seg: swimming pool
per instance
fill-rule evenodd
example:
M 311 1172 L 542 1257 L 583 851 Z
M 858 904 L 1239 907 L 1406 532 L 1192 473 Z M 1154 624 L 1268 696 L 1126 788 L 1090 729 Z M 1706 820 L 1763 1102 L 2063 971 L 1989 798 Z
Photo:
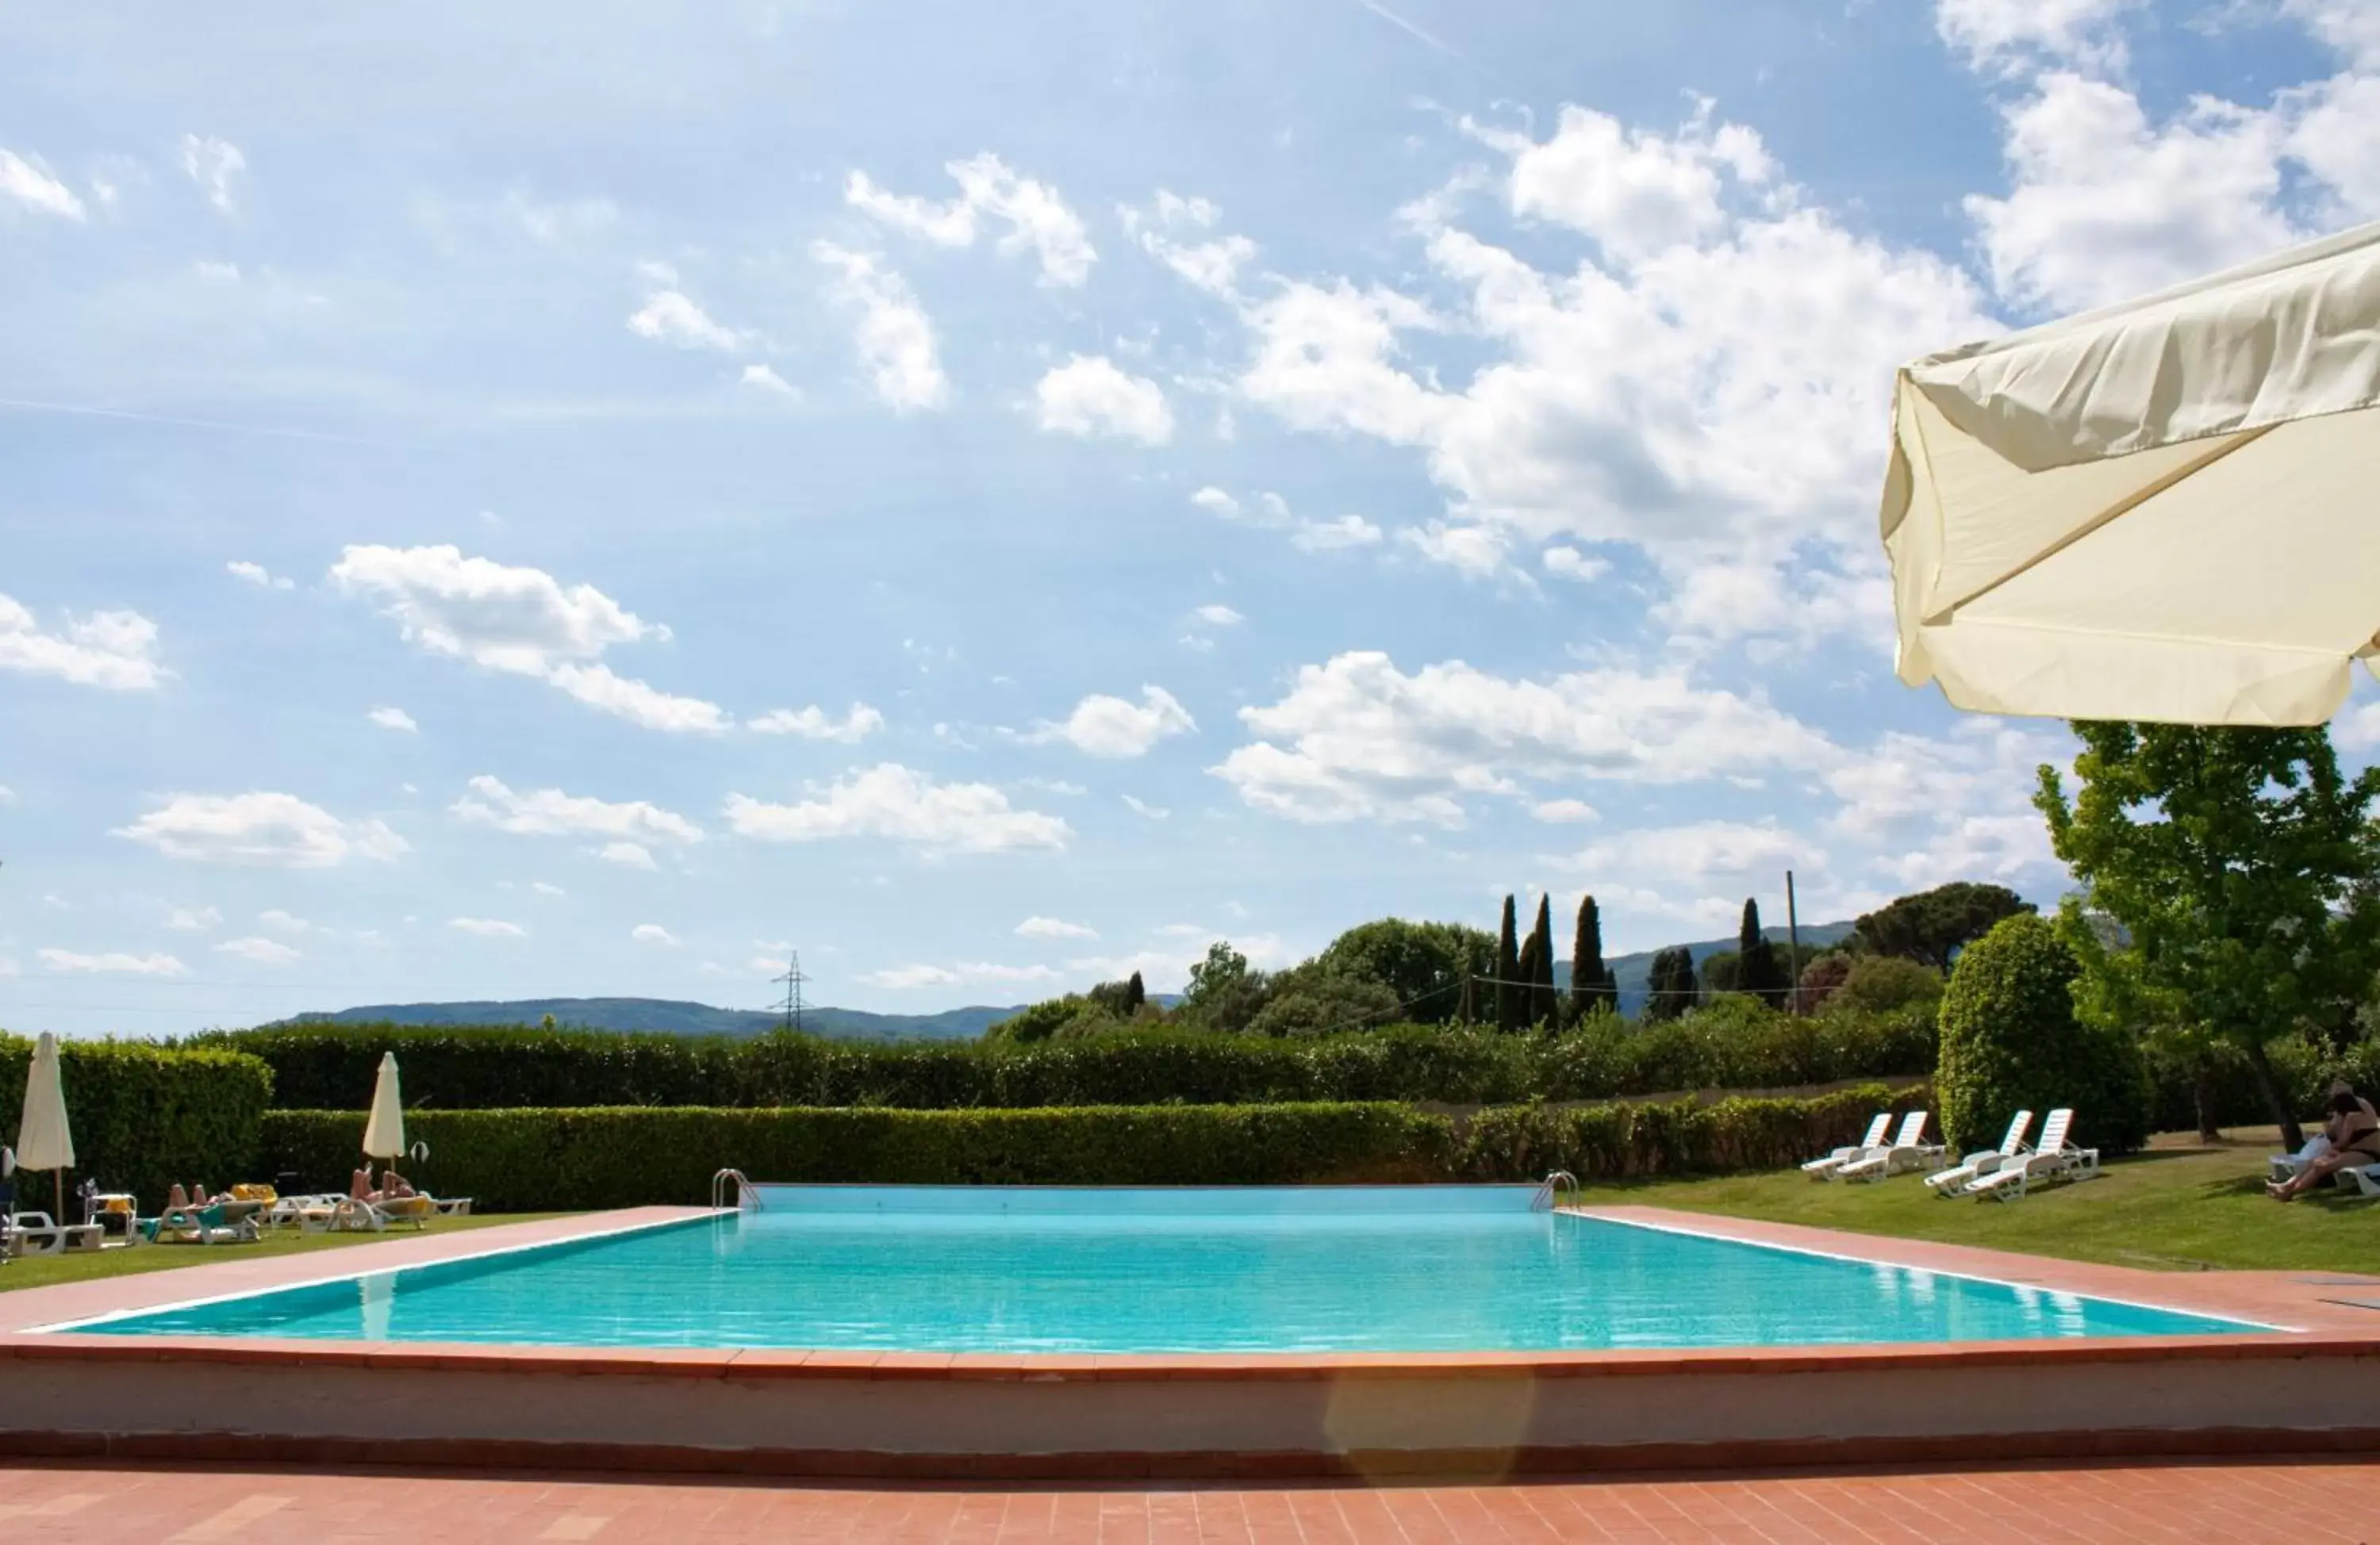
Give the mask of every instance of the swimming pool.
M 72 1328 L 113 1334 L 187 1334 L 593 1346 L 777 1347 L 1009 1353 L 1399 1352 L 1802 1346 L 2239 1333 L 2265 1327 L 2039 1289 L 1531 1209 L 1534 1187 L 1135 1189 L 836 1187 L 755 1187 L 758 1204 L 735 1213 L 90 1322 Z

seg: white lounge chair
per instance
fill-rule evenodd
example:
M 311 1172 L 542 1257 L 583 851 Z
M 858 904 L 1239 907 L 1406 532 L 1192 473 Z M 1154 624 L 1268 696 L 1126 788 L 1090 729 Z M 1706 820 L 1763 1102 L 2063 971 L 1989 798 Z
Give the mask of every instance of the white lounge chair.
M 1833 1150 L 1831 1153 L 1803 1164 L 1800 1168 L 1814 1180 L 1824 1180 L 1841 1165 L 1858 1159 L 1884 1144 L 1892 1118 L 1889 1111 L 1876 1115 L 1863 1142 Z
M 1925 1177 L 1925 1184 L 1938 1195 L 1955 1195 L 1981 1177 L 1996 1170 L 2009 1161 L 2032 1151 L 2024 1141 L 2034 1117 L 2030 1110 L 2020 1110 L 2012 1117 L 2001 1144 L 1998 1149 L 1969 1153 L 1958 1164 Z
M 2344 1168 L 2335 1173 L 2338 1181 L 2351 1183 L 2362 1200 L 2380 1198 L 2380 1163 Z
M 1924 1132 L 1929 1117 L 1925 1110 L 1909 1112 L 1902 1119 L 1900 1130 L 1889 1145 L 1875 1150 L 1837 1168 L 1828 1178 L 1851 1181 L 1872 1181 L 1920 1167 L 1939 1158 L 1945 1151 L 1942 1145 L 1924 1142 Z
M 1961 1194 L 2004 1201 L 2025 1196 L 2034 1182 L 2064 1177 L 2079 1179 L 2095 1177 L 2099 1171 L 2099 1151 L 2078 1147 L 2068 1141 L 2073 1115 L 2070 1108 L 2053 1109 L 2046 1117 L 2036 1152 L 2007 1164 L 1972 1183 Z
M 36 1212 L 18 1212 L 13 1215 L 12 1227 L 15 1252 L 20 1255 L 46 1255 L 66 1252 L 94 1251 L 101 1248 L 103 1232 L 98 1225 L 56 1225 L 48 1213 Z

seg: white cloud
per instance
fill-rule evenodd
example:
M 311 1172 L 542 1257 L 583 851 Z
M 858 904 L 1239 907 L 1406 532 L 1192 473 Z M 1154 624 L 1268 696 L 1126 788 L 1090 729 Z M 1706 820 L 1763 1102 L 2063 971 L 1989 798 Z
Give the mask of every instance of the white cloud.
M 667 627 L 644 622 L 589 584 L 565 588 L 545 571 L 463 556 L 452 544 L 405 549 L 348 545 L 328 576 L 340 591 L 375 600 L 408 640 L 433 653 L 461 658 L 492 670 L 542 679 L 580 702 L 648 728 L 678 732 L 713 732 L 730 722 L 715 704 L 662 693 L 642 682 L 620 677 L 599 660 L 614 645 L 670 638 Z
M 171 930 L 202 932 L 217 926 L 223 922 L 222 915 L 216 908 L 210 906 L 201 908 L 169 908 L 165 925 Z
M 681 942 L 666 929 L 661 925 L 650 923 L 640 923 L 632 928 L 630 936 L 633 943 L 674 948 Z
M 507 921 L 459 916 L 448 921 L 451 928 L 482 937 L 527 938 L 527 931 L 519 925 Z
M 230 561 L 225 563 L 226 573 L 261 587 L 287 590 L 294 587 L 294 580 L 285 576 L 275 576 L 261 565 L 243 561 Z
M 1500 677 L 1453 660 L 1405 674 L 1382 652 L 1350 652 L 1300 670 L 1289 694 L 1275 705 L 1243 708 L 1239 717 L 1259 739 L 1232 752 L 1214 771 L 1257 808 L 1301 821 L 1328 822 L 1362 818 L 1462 826 L 1467 797 L 1523 795 L 1525 784 L 1596 779 L 1673 783 L 1778 768 L 1823 769 L 1840 754 L 1823 735 L 1764 703 L 1696 684 L 1683 672 L 1645 674 L 1617 667 L 1581 670 L 1537 682 Z
M 1151 204 L 1144 208 L 1119 206 L 1118 216 L 1127 235 L 1183 279 L 1203 292 L 1227 297 L 1234 295 L 1238 272 L 1257 255 L 1255 242 L 1239 235 L 1208 235 L 1220 211 L 1204 198 L 1184 198 L 1160 188 Z
M 1489 578 L 1507 573 L 1507 539 L 1500 530 L 1486 525 L 1454 525 L 1435 521 L 1425 527 L 1409 527 L 1400 532 L 1400 541 L 1428 561 L 1452 569 L 1469 578 Z
M 894 764 L 882 764 L 809 791 L 812 797 L 793 804 L 776 804 L 731 792 L 723 807 L 730 825 L 740 836 L 758 840 L 800 842 L 866 837 L 881 838 L 930 853 L 978 853 L 1064 847 L 1072 832 L 1062 818 L 1013 807 L 1002 791 L 983 783 L 939 783 L 929 775 Z
M 1079 288 L 1098 258 L 1081 221 L 1052 187 L 1017 174 L 989 151 L 967 160 L 946 163 L 944 170 L 960 185 L 959 196 L 944 204 L 886 191 L 862 172 L 853 171 L 846 185 L 846 202 L 879 223 L 948 247 L 969 247 L 986 222 L 1008 227 L 994 244 L 1000 252 L 1011 254 L 1032 248 L 1038 260 L 1041 284 Z
M 786 399 L 798 399 L 801 393 L 767 364 L 747 364 L 739 377 L 740 385 Z
M 160 806 L 111 834 L 152 846 L 166 857 L 195 862 L 257 864 L 298 868 L 333 868 L 352 858 L 386 862 L 409 850 L 407 841 L 378 818 L 344 821 L 309 802 L 284 792 L 255 791 L 235 795 L 170 794 Z
M 1541 555 L 1541 564 L 1548 573 L 1580 583 L 1590 583 L 1607 573 L 1611 566 L 1609 561 L 1585 554 L 1573 548 L 1564 546 L 1547 549 Z
M 228 212 L 233 209 L 232 178 L 248 165 L 243 152 L 231 141 L 185 133 L 180 142 L 181 163 L 186 173 L 204 191 L 210 202 L 220 211 Z
M 74 684 L 114 690 L 144 690 L 155 687 L 164 673 L 154 658 L 158 631 L 154 623 L 138 612 L 128 610 L 99 611 L 81 618 L 67 616 L 64 634 L 42 633 L 31 610 L 0 592 L 0 670 L 56 677 Z
M 844 717 L 837 720 L 815 704 L 797 710 L 781 708 L 744 722 L 747 730 L 771 735 L 792 734 L 805 739 L 854 744 L 885 727 L 883 715 L 868 705 L 855 703 Z
M 174 956 L 159 953 L 139 955 L 124 952 L 86 954 L 57 948 L 42 948 L 37 953 L 39 960 L 51 971 L 63 973 L 171 976 L 185 974 L 188 969 Z
M 1287 532 L 1292 545 L 1301 550 L 1318 552 L 1377 546 L 1384 540 L 1384 532 L 1371 521 L 1351 514 L 1326 521 L 1294 515 L 1280 495 L 1265 491 L 1247 503 L 1222 489 L 1207 486 L 1190 495 L 1192 504 L 1205 513 L 1231 522 L 1257 528 Z
M 1015 966 L 985 962 L 975 962 L 946 966 L 921 964 L 893 967 L 860 974 L 858 981 L 872 985 L 899 991 L 939 986 L 1023 985 L 1058 982 L 1060 972 L 1045 965 Z
M 213 947 L 217 952 L 231 954 L 257 964 L 280 965 L 293 962 L 301 958 L 300 952 L 295 948 L 273 939 L 261 936 L 250 936 L 225 941 Z
M 633 842 L 694 843 L 702 839 L 702 830 L 684 816 L 645 801 L 608 802 L 590 796 L 573 796 L 555 788 L 517 793 L 493 776 L 479 775 L 468 779 L 468 791 L 450 807 L 452 813 L 468 822 L 518 835 L 601 837 Z
M 1014 933 L 1024 937 L 1057 939 L 1063 938 L 1095 939 L 1099 935 L 1089 926 L 1038 915 L 1029 917 L 1016 926 Z
M 1172 812 L 1168 809 L 1154 806 L 1129 793 L 1120 794 L 1120 800 L 1127 808 L 1148 819 L 1158 821 L 1169 819 Z
M 1042 429 L 1082 436 L 1099 434 L 1130 439 L 1153 447 L 1170 442 L 1173 429 L 1172 415 L 1161 389 L 1152 380 L 1126 373 L 1104 356 L 1075 356 L 1043 375 L 1036 388 L 1037 421 Z
M 4 148 L 0 148 L 0 194 L 8 196 L 31 208 L 58 217 L 79 222 L 85 218 L 85 208 L 74 193 L 42 169 Z
M 531 882 L 530 888 L 537 894 L 548 897 L 560 897 L 567 894 L 564 887 L 541 880 Z
M 1145 754 L 1162 739 L 1196 730 L 1192 717 L 1170 693 L 1152 684 L 1144 684 L 1140 703 L 1096 693 L 1082 699 L 1063 723 L 1041 722 L 1026 739 L 1039 742 L 1063 740 L 1089 755 L 1109 758 L 1130 758 Z
M 1998 291 L 2020 305 L 2067 309 L 2093 307 L 2161 287 L 2282 247 L 2302 235 L 2279 207 L 2289 127 L 2281 115 L 2200 96 L 2168 124 L 2152 124 L 2138 99 L 2118 86 L 2060 70 L 2041 78 L 2034 94 L 2005 110 L 2006 151 L 2013 183 L 2007 197 L 1970 196 L 1964 207 L 1976 223 Z
M 4 785 L 0 785 L 0 805 L 4 805 L 13 803 L 16 797 L 14 793 Z
M 301 934 L 311 930 L 312 924 L 304 919 L 279 909 L 272 909 L 260 913 L 258 921 L 261 925 L 276 932 L 291 934 Z
M 1600 820 L 1599 812 L 1585 802 L 1573 799 L 1559 799 L 1538 803 L 1532 807 L 1532 814 L 1540 821 L 1554 824 L 1585 824 Z
M 1944 41 L 1977 68 L 2013 72 L 2046 58 L 2111 71 L 2125 63 L 2123 41 L 2115 25 L 2125 13 L 2138 7 L 2143 0 L 1937 0 L 1936 25 Z
M 1936 739 L 1893 731 L 1824 775 L 1824 788 L 1842 803 L 1827 828 L 1844 847 L 1861 851 L 1901 890 L 1922 888 L 1954 879 L 2013 879 L 2029 873 L 2062 887 L 2062 871 L 2050 849 L 2046 823 L 2030 803 L 2039 766 L 2067 764 L 2075 747 L 2065 735 L 1979 717 L 1963 718 L 1949 735 Z
M 1689 573 L 1722 552 L 1779 563 L 1798 549 L 1849 551 L 1871 549 L 1875 428 L 1887 412 L 1892 367 L 1917 354 L 1996 331 L 1973 283 L 1939 256 L 1852 232 L 1779 175 L 1755 133 L 1701 111 L 1669 136 L 1632 129 L 1608 115 L 1571 107 L 1547 139 L 1474 129 L 1512 160 L 1501 187 L 1512 213 L 1592 237 L 1595 259 L 1546 271 L 1451 223 L 1456 202 L 1430 201 L 1409 215 L 1443 306 L 1341 278 L 1287 281 L 1242 314 L 1251 337 L 1236 392 L 1297 430 L 1361 435 L 1415 450 L 1448 501 L 1445 523 L 1424 536 L 1445 555 L 1485 564 L 1475 527 L 1532 544 L 1626 542 L 1644 549 L 1665 576 Z M 1406 359 L 1409 338 L 1451 331 L 1483 359 L 1464 379 L 1448 380 Z
M 1233 627 L 1245 621 L 1244 615 L 1226 604 L 1211 603 L 1196 608 L 1191 615 L 1196 622 L 1212 627 Z
M 370 710 L 367 716 L 370 722 L 383 729 L 407 732 L 418 732 L 419 726 L 409 714 L 400 708 L 390 706 L 380 706 Z
M 605 862 L 649 872 L 657 871 L 658 865 L 649 849 L 637 842 L 615 839 L 589 851 Z
M 940 363 L 932 323 L 901 276 L 871 257 L 822 240 L 812 243 L 812 257 L 836 275 L 831 291 L 839 303 L 859 314 L 855 344 L 876 396 L 897 413 L 942 407 L 950 399 L 950 385 Z
M 682 347 L 733 351 L 743 347 L 747 341 L 746 335 L 712 320 L 693 299 L 677 290 L 661 290 L 650 295 L 643 306 L 626 320 L 627 329 L 640 337 Z
M 1674 827 L 1633 828 L 1585 849 L 1571 861 L 1576 868 L 1593 874 L 1610 874 L 1625 879 L 1680 881 L 1695 886 L 1779 876 L 1789 867 L 1815 868 L 1822 862 L 1820 851 L 1801 837 L 1772 825 L 1755 825 L 1725 820 L 1709 820 Z

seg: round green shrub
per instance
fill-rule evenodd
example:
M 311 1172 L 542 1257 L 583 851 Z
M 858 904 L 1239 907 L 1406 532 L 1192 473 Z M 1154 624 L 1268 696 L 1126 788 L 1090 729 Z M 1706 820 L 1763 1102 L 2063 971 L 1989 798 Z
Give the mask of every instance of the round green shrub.
M 1938 1001 L 1944 990 L 1943 977 L 1933 968 L 1914 960 L 1890 956 L 1868 956 L 1853 959 L 1830 1001 L 1830 1006 L 1885 1013 L 1915 1005 L 1931 1005 Z
M 2050 923 L 2034 914 L 2008 917 L 1961 953 L 1940 1006 L 1938 1060 L 1935 1082 L 1942 1127 L 1954 1152 L 1997 1146 L 2016 1109 L 2035 1112 L 2034 1134 L 2051 1108 L 2072 1107 L 2075 1115 L 2070 1141 L 2113 1153 L 2138 1147 L 2146 1137 L 2148 1106 L 2145 1068 L 2137 1040 L 2121 1029 L 2090 1030 L 2075 1015 L 2071 986 L 2081 968 Z

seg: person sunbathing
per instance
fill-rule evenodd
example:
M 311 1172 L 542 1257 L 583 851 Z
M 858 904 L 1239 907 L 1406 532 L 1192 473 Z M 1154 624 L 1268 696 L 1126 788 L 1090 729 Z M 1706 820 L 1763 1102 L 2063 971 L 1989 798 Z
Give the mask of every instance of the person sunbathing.
M 2313 1186 L 2325 1183 L 2339 1170 L 2380 1163 L 2380 1117 L 2374 1117 L 2374 1107 L 2343 1084 L 2336 1085 L 2328 1102 L 2325 1136 L 2328 1141 L 2327 1150 L 2307 1161 L 2287 1182 L 2267 1182 L 2266 1190 L 2277 1201 L 2289 1201 Z

